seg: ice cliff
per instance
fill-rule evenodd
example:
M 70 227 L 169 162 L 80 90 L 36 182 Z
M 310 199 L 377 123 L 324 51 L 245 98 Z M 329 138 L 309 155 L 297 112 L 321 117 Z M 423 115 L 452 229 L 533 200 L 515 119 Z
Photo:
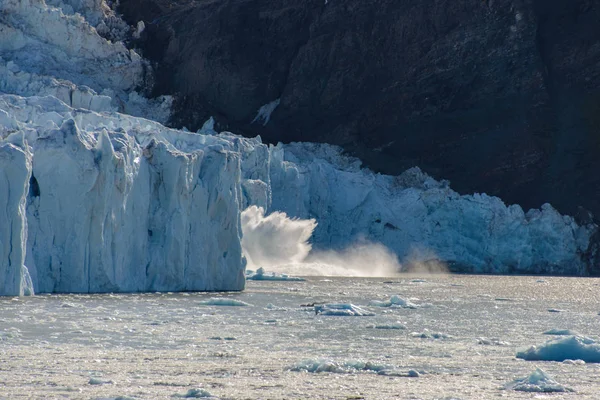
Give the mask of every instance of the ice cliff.
M 449 187 L 448 182 L 434 180 L 417 168 L 410 169 L 398 176 L 380 175 L 360 167 L 360 161 L 343 155 L 340 147 L 310 143 L 296 143 L 268 147 L 261 144 L 259 139 L 244 139 L 223 135 L 233 142 L 242 155 L 242 173 L 246 179 L 243 184 L 244 205 L 259 205 L 269 211 L 283 211 L 290 217 L 306 219 L 314 218 L 318 223 L 313 236 L 313 249 L 344 249 L 364 240 L 383 244 L 398 256 L 405 269 L 423 268 L 446 263 L 450 270 L 463 272 L 512 274 L 517 273 L 588 275 L 588 266 L 583 256 L 587 251 L 594 226 L 579 226 L 572 217 L 560 215 L 550 204 L 524 212 L 519 205 L 506 206 L 499 198 L 484 194 L 460 195 Z
M 499 273 L 530 272 L 565 274 L 587 274 L 584 257 L 593 228 L 581 227 L 549 206 L 524 213 L 519 206 L 506 207 L 499 199 L 484 195 L 462 196 L 414 168 L 397 177 L 379 175 L 360 168 L 357 160 L 344 157 L 335 146 L 308 144 L 267 146 L 259 138 L 245 139 L 229 133 L 216 134 L 208 122 L 199 134 L 170 129 L 160 124 L 168 119 L 170 98 L 148 100 L 138 92 L 153 79 L 150 66 L 133 51 L 126 48 L 121 40 L 131 33 L 101 0 L 6 0 L 0 3 L 0 295 L 20 295 L 35 292 L 81 292 L 219 290 L 242 290 L 244 285 L 240 211 L 253 204 L 270 211 L 284 211 L 291 217 L 318 220 L 312 241 L 315 249 L 342 248 L 364 239 L 386 245 L 407 265 L 438 259 L 452 264 L 456 270 Z

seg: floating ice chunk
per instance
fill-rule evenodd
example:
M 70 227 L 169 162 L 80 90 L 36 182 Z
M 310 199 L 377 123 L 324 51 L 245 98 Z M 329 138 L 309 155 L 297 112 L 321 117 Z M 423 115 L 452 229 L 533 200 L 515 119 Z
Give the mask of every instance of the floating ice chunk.
M 600 345 L 592 339 L 582 336 L 568 336 L 566 337 L 549 341 L 544 344 L 537 346 L 533 346 L 526 350 L 518 352 L 515 357 L 530 361 L 540 360 L 541 361 L 563 361 L 567 359 L 580 359 L 588 363 L 600 363 Z
M 263 268 L 259 268 L 256 272 L 251 271 L 247 271 L 246 280 L 267 281 L 305 281 L 305 279 L 303 278 L 290 276 L 286 274 L 279 274 L 272 272 L 266 272 Z
M 194 389 L 189 389 L 187 393 L 183 394 L 176 394 L 171 397 L 180 398 L 214 398 L 211 393 L 204 389 L 196 388 Z
M 297 372 L 303 371 L 313 373 L 329 372 L 336 373 L 350 373 L 359 371 L 372 372 L 392 371 L 396 369 L 395 366 L 368 361 L 354 360 L 339 362 L 327 359 L 306 359 L 286 369 Z
M 92 377 L 91 379 L 90 377 L 88 384 L 93 385 L 99 385 L 114 384 L 114 382 L 110 380 L 106 380 L 96 377 Z
M 563 361 L 563 364 L 572 365 L 584 365 L 587 363 L 584 361 L 579 359 L 575 360 L 567 359 Z
M 573 392 L 574 390 L 565 386 L 560 384 L 550 377 L 546 372 L 539 368 L 535 368 L 537 369 L 527 377 L 515 380 L 512 382 L 504 386 L 505 389 L 527 392 Z
M 411 336 L 416 338 L 429 339 L 446 339 L 451 338 L 451 336 L 440 332 L 430 332 L 429 330 L 425 329 L 423 332 L 419 333 L 420 332 L 415 332 L 411 333 Z
M 558 329 L 554 328 L 544 332 L 543 334 L 548 335 L 570 336 L 569 335 L 575 336 L 579 335 L 578 333 L 572 330 L 568 329 Z
M 383 307 L 397 307 L 414 309 L 419 307 L 419 305 L 412 303 L 409 299 L 404 299 L 394 294 L 389 300 L 385 301 L 380 301 L 374 300 L 370 302 L 370 306 Z
M 230 298 L 210 298 L 199 303 L 200 305 L 211 306 L 252 306 L 252 305 L 243 301 Z
M 375 329 L 392 330 L 402 330 L 406 329 L 406 326 L 400 323 L 393 323 L 389 324 L 376 324 L 368 325 L 367 328 Z
M 280 103 L 280 98 L 273 101 L 260 107 L 258 111 L 256 116 L 251 123 L 260 122 L 265 126 L 269 123 L 273 111 L 277 108 Z
M 283 307 L 280 307 L 275 305 L 271 303 L 269 303 L 265 308 L 265 309 L 273 311 L 287 311 L 287 308 Z
M 346 303 L 339 303 L 337 304 L 330 304 L 316 305 L 314 306 L 315 314 L 318 314 L 330 316 L 373 316 L 376 314 L 363 309 L 358 306 L 352 304 Z
M 477 339 L 477 343 L 481 345 L 487 345 L 504 346 L 508 346 L 511 344 L 508 342 L 502 341 L 498 338 L 489 338 L 481 337 Z

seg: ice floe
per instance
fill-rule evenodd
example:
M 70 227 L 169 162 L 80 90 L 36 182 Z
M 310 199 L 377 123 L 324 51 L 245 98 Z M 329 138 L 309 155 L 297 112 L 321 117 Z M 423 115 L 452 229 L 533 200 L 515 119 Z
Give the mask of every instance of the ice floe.
M 200 305 L 207 306 L 253 306 L 246 302 L 237 299 L 217 297 L 214 297 L 209 299 L 199 302 Z
M 582 336 L 568 336 L 566 337 L 549 341 L 541 345 L 533 346 L 526 350 L 517 352 L 516 357 L 530 361 L 557 361 L 561 362 L 567 359 L 575 360 L 577 359 L 585 361 L 587 363 L 600 363 L 600 345 L 593 339 Z
M 397 295 L 392 295 L 388 301 L 382 301 L 374 300 L 370 302 L 370 305 L 376 307 L 397 307 L 404 308 L 415 309 L 420 306 L 416 304 L 407 299 L 402 298 Z
M 335 304 L 330 304 L 314 305 L 315 314 L 319 315 L 330 316 L 374 316 L 375 313 L 366 310 L 358 306 L 348 303 L 333 303 Z
M 521 379 L 518 379 L 504 386 L 504 389 L 527 392 L 541 392 L 545 393 L 552 392 L 573 392 L 573 389 L 570 388 L 558 383 L 540 368 L 536 368 L 536 370 L 526 377 Z
M 280 274 L 273 272 L 267 272 L 262 268 L 257 269 L 259 270 L 254 271 L 250 270 L 246 270 L 246 280 L 265 281 L 305 281 L 304 278 L 290 276 L 286 274 Z

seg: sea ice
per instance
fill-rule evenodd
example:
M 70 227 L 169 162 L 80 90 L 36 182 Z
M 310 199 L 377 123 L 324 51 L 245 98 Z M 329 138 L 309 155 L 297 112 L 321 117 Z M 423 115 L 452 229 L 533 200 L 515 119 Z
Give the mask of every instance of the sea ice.
M 171 397 L 180 398 L 214 398 L 211 393 L 204 389 L 198 388 L 194 388 L 196 389 L 190 389 L 184 394 L 176 394 Z
M 211 298 L 200 302 L 199 305 L 210 306 L 253 306 L 246 302 L 239 300 L 228 298 L 216 297 L 218 298 Z
M 332 316 L 374 316 L 375 314 L 355 305 L 347 303 L 338 303 L 336 304 L 328 304 L 316 305 L 314 306 L 315 314 L 319 315 Z
M 563 361 L 567 359 L 579 359 L 589 363 L 600 363 L 600 345 L 595 340 L 582 336 L 568 336 L 566 337 L 549 341 L 544 344 L 537 346 L 533 346 L 526 350 L 518 352 L 515 357 L 530 361 Z
M 502 341 L 498 338 L 488 338 L 482 337 L 477 339 L 477 343 L 481 345 L 485 345 L 504 346 L 508 346 L 511 344 L 508 342 Z
M 372 372 L 377 372 L 395 370 L 396 367 L 389 365 L 368 361 L 366 362 L 358 360 L 351 360 L 340 362 L 327 359 L 305 359 L 288 368 L 289 370 L 299 372 L 303 371 L 313 373 L 329 372 L 336 373 L 350 373 L 359 371 Z
M 97 377 L 93 377 L 89 379 L 88 384 L 93 385 L 102 385 L 113 384 L 115 383 L 111 380 L 102 379 Z
M 289 276 L 286 274 L 279 274 L 272 272 L 267 272 L 262 268 L 260 268 L 255 272 L 247 270 L 246 273 L 246 280 L 267 281 L 305 281 L 304 278 Z
M 375 329 L 390 330 L 402 330 L 406 329 L 406 326 L 398 322 L 397 323 L 385 324 L 376 324 L 368 325 L 367 328 Z
M 380 301 L 374 300 L 370 302 L 370 306 L 383 307 L 397 307 L 404 308 L 415 309 L 419 307 L 419 305 L 412 303 L 410 300 L 404 299 L 397 295 L 393 295 L 389 300 L 385 301 Z
M 426 329 L 422 332 L 415 332 L 411 333 L 411 336 L 416 338 L 429 339 L 446 339 L 451 338 L 451 336 L 440 332 L 432 332 L 427 329 Z
M 550 377 L 546 372 L 539 368 L 535 368 L 537 369 L 527 377 L 520 379 L 518 379 L 504 386 L 505 389 L 527 392 L 573 392 L 573 389 L 572 389 L 560 384 Z

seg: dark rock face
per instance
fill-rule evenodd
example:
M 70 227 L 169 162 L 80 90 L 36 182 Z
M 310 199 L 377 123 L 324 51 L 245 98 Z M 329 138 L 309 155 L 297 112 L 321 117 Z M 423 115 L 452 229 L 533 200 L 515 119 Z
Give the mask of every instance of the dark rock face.
M 313 141 L 340 144 L 377 171 L 394 174 L 416 165 L 438 178 L 447 178 L 458 192 L 484 192 L 502 197 L 507 202 L 533 207 L 549 201 L 561 211 L 576 215 L 579 205 L 600 215 L 600 0 L 326 0 L 121 0 L 120 10 L 132 25 L 143 19 L 148 29 L 136 44 L 157 66 L 156 94 L 176 94 L 177 100 L 172 124 L 197 129 L 210 116 L 214 116 L 221 127 L 250 135 L 261 134 L 267 141 Z M 280 102 L 266 125 L 253 121 L 260 107 L 278 98 Z

